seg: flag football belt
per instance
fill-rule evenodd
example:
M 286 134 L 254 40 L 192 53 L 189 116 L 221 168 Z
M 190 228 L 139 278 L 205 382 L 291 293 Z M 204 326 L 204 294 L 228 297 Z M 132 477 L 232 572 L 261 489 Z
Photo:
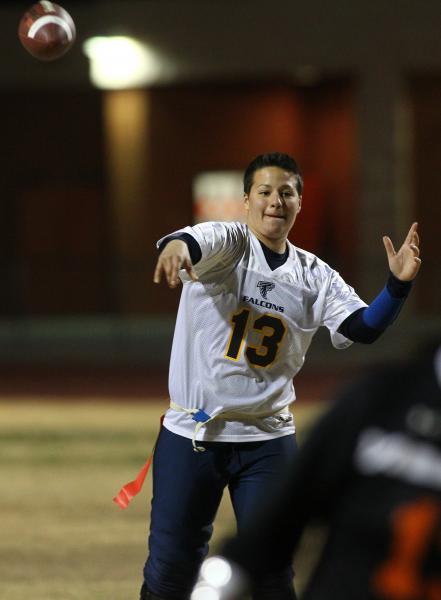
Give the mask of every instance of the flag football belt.
M 264 418 L 272 416 L 279 418 L 283 422 L 291 421 L 292 417 L 288 407 L 274 411 L 264 411 L 252 414 L 233 411 L 219 412 L 210 416 L 206 412 L 201 409 L 193 408 L 191 409 L 182 407 L 171 401 L 170 408 L 178 412 L 182 412 L 188 414 L 196 423 L 192 438 L 192 444 L 194 452 L 205 452 L 205 447 L 196 445 L 196 437 L 201 428 L 207 425 L 207 423 L 217 418 L 221 418 L 229 420 L 246 420 L 250 421 L 259 418 Z M 132 499 L 140 492 L 152 462 L 154 452 L 164 418 L 163 414 L 160 419 L 160 428 L 154 446 L 150 455 L 146 462 L 134 480 L 124 485 L 112 500 L 123 509 L 127 508 Z
M 192 445 L 195 452 L 205 452 L 205 447 L 197 445 L 196 440 L 197 435 L 201 428 L 205 426 L 211 421 L 215 419 L 220 418 L 227 420 L 232 420 L 251 421 L 257 418 L 275 417 L 279 417 L 281 421 L 288 422 L 292 417 L 288 407 L 274 411 L 264 411 L 251 414 L 249 413 L 243 413 L 236 411 L 230 411 L 220 412 L 210 415 L 201 409 L 193 408 L 184 408 L 171 401 L 170 408 L 178 412 L 182 412 L 188 414 L 196 423 L 192 437 Z

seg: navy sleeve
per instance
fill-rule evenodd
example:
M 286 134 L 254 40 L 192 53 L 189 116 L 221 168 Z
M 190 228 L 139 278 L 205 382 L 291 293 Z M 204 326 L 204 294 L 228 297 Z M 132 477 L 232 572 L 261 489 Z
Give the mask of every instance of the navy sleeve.
M 160 253 L 171 240 L 178 239 L 183 241 L 187 244 L 189 251 L 191 260 L 193 265 L 197 264 L 201 260 L 202 252 L 199 244 L 193 236 L 185 232 L 174 234 L 169 236 L 163 240 L 159 247 L 159 251 Z
M 400 280 L 390 273 L 386 286 L 368 307 L 359 309 L 350 315 L 343 321 L 338 330 L 343 335 L 354 342 L 369 343 L 374 342 L 397 317 L 411 288 L 412 283 Z

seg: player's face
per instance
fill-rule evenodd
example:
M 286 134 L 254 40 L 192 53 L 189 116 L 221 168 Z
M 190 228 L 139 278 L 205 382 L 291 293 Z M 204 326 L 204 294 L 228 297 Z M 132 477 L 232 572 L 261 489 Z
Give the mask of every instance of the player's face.
M 255 172 L 253 182 L 249 194 L 244 194 L 245 207 L 247 214 L 247 223 L 251 231 L 255 234 L 257 238 L 274 251 L 282 253 L 285 249 L 287 236 L 294 223 L 301 206 L 301 198 L 297 192 L 295 175 L 278 167 L 271 166 L 262 168 Z

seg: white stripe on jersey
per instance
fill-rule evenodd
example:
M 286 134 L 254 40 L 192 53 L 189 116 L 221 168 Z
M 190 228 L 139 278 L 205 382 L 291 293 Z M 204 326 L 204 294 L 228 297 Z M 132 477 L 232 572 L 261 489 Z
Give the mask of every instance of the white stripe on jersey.
M 194 266 L 200 281 L 193 282 L 184 270 L 180 272 L 183 287 L 174 334 L 169 375 L 169 391 L 172 402 L 187 409 L 201 409 L 210 415 L 228 411 L 230 418 L 211 421 L 199 433 L 196 439 L 210 441 L 255 441 L 291 433 L 295 430 L 292 421 L 283 423 L 272 417 L 262 419 L 257 415 L 275 413 L 282 410 L 296 399 L 292 379 L 302 367 L 306 352 L 317 329 L 323 325 L 329 329 L 333 346 L 346 349 L 352 342 L 337 332 L 338 327 L 349 314 L 366 305 L 336 271 L 312 254 L 289 244 L 289 257 L 283 265 L 272 271 L 266 261 L 259 241 L 244 223 L 208 222 L 179 230 L 193 235 L 201 247 L 202 259 Z M 169 410 L 163 424 L 173 432 L 192 438 L 195 424 L 187 414 Z M 246 420 L 231 420 L 231 412 L 249 415 Z

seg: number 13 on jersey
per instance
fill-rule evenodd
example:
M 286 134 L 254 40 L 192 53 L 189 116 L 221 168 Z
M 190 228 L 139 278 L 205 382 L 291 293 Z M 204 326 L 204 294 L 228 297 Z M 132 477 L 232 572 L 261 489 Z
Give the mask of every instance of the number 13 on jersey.
M 249 330 L 257 331 L 261 336 L 260 342 L 257 346 L 246 343 L 245 355 L 249 363 L 255 366 L 264 367 L 268 367 L 275 361 L 278 351 L 286 332 L 287 328 L 284 322 L 281 318 L 270 314 L 266 314 L 259 316 L 254 320 L 255 315 L 250 319 L 252 312 L 250 309 L 244 308 L 240 311 L 233 314 L 230 320 L 232 328 L 227 348 L 225 353 L 225 357 L 231 360 L 237 361 L 240 357 L 246 336 Z

